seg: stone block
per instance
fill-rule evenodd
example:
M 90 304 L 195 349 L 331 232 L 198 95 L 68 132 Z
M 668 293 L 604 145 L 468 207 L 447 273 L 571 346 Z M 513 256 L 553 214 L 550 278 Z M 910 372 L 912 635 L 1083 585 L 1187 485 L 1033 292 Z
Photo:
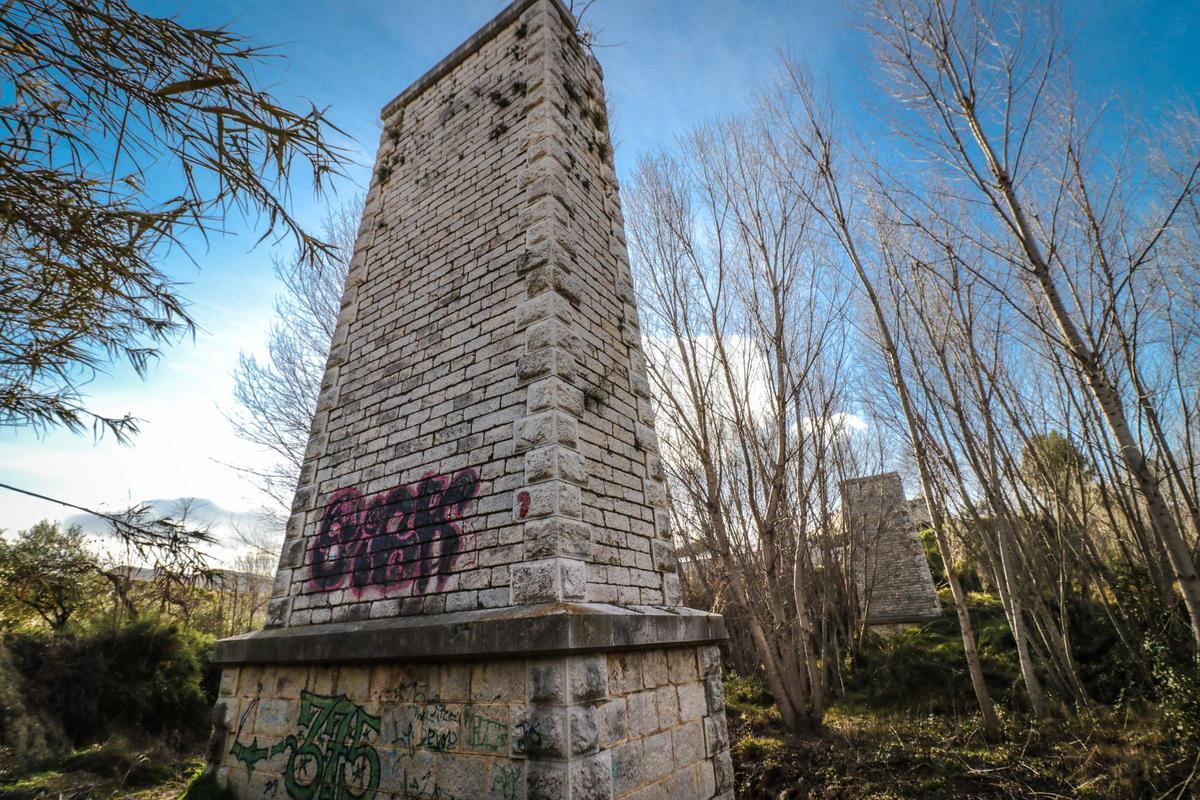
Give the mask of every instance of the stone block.
M 674 573 L 665 573 L 663 576 L 663 604 L 667 606 L 678 606 L 682 605 L 682 591 L 678 574 Z
M 557 559 L 552 558 L 539 561 L 513 565 L 511 576 L 511 586 L 512 604 L 550 602 L 561 599 L 561 582 Z
M 571 559 L 559 558 L 560 580 L 562 599 L 584 600 L 587 588 L 586 575 L 586 566 L 583 562 Z
M 628 732 L 626 716 L 626 702 L 624 698 L 613 698 L 602 704 L 599 709 L 600 743 L 602 747 L 609 747 L 626 739 Z
M 696 776 L 698 788 L 698 797 L 707 799 L 713 797 L 717 792 L 714 765 L 712 761 L 705 760 L 700 762 L 696 765 Z
M 723 684 L 720 675 L 709 675 L 704 680 L 707 709 L 709 714 L 723 714 L 725 706 L 725 698 Z
M 600 700 L 606 697 L 608 689 L 608 668 L 607 657 L 603 654 L 588 655 L 572 657 L 568 660 L 568 666 L 570 681 L 570 702 L 576 703 Z
M 556 409 L 575 417 L 582 415 L 584 406 L 582 390 L 556 377 L 550 377 L 531 383 L 527 388 L 527 409 L 530 414 Z
M 644 783 L 643 760 L 643 743 L 641 738 L 612 748 L 611 755 L 613 778 L 613 791 L 615 795 L 624 795 L 636 789 Z
M 608 655 L 609 691 L 611 695 L 619 696 L 626 695 L 644 688 L 640 659 L 640 653 L 628 651 L 624 652 L 614 653 Z
M 577 518 L 582 515 L 582 500 L 579 486 L 555 480 L 523 487 L 513 494 L 513 513 L 516 521 L 554 516 Z
M 292 601 L 292 597 L 276 597 L 269 600 L 266 616 L 265 628 L 282 627 L 287 623 L 287 619 L 291 609 Z
M 699 648 L 699 661 L 702 675 L 706 676 L 719 675 L 720 673 L 721 660 L 719 647 L 715 645 L 704 645 Z
M 461 732 L 458 748 L 464 751 L 492 755 L 507 756 L 511 749 L 511 720 L 510 707 L 502 704 L 487 704 L 478 703 L 465 706 L 462 713 Z
M 659 719 L 660 726 L 664 728 L 672 728 L 678 725 L 680 718 L 677 695 L 675 686 L 668 684 L 655 689 L 655 698 Z
M 727 748 L 719 753 L 713 763 L 717 791 L 721 793 L 728 792 L 732 793 L 734 782 L 734 772 L 731 755 Z
M 679 711 L 681 720 L 686 721 L 703 717 L 707 711 L 707 701 L 703 683 L 697 682 L 676 686 Z
M 517 707 L 513 712 L 514 718 L 511 743 L 513 755 L 548 756 L 558 758 L 564 757 L 569 753 L 567 711 L 564 707 L 544 707 L 536 706 L 526 709 Z
M 554 556 L 564 556 L 587 560 L 592 556 L 592 531 L 590 526 L 580 520 L 561 516 L 554 516 L 546 518 L 526 521 L 524 532 L 525 554 L 528 559 L 539 559 Z
M 643 651 L 641 659 L 644 685 L 648 688 L 661 686 L 670 682 L 666 651 L 661 649 Z
M 642 788 L 627 796 L 627 800 L 672 800 L 666 796 L 665 786 L 661 783 Z
M 654 690 L 647 690 L 626 696 L 626 703 L 628 716 L 629 736 L 634 737 L 645 736 L 658 730 L 659 724 Z
M 697 681 L 699 677 L 696 648 L 692 647 L 684 647 L 680 648 L 672 648 L 667 651 L 669 676 L 672 683 L 681 684 Z
M 434 696 L 444 702 L 463 702 L 470 699 L 470 688 L 471 668 L 469 664 L 457 663 L 442 665 L 439 671 L 439 688 Z
M 540 413 L 518 420 L 514 427 L 514 448 L 517 453 L 545 445 L 559 444 L 575 449 L 578 444 L 578 422 L 576 418 L 560 411 L 555 410 Z
M 445 797 L 480 798 L 484 796 L 486 787 L 485 782 L 486 774 L 485 765 L 475 756 L 443 753 L 438 757 L 436 789 Z
M 552 444 L 527 451 L 525 455 L 525 481 L 531 484 L 554 479 L 559 479 L 583 486 L 587 486 L 588 478 L 586 460 L 583 454 L 574 449 L 562 445 Z
M 568 717 L 570 750 L 571 755 L 579 755 L 595 751 L 598 746 L 598 715 L 596 705 L 575 705 L 568 707 L 567 713 Z
M 659 445 L 657 436 L 652 427 L 639 422 L 635 424 L 635 440 L 642 451 L 658 455 L 659 452 Z
M 567 767 L 566 763 L 533 761 L 527 765 L 527 800 L 562 800 L 568 796 L 568 778 Z
M 576 362 L 574 356 L 563 348 L 547 347 L 542 349 L 525 353 L 519 359 L 517 365 L 517 374 L 518 386 L 548 377 L 555 377 L 568 383 L 574 382 L 576 375 Z
M 556 317 L 536 323 L 528 328 L 526 334 L 526 350 L 533 351 L 551 347 L 563 348 L 576 357 L 581 356 L 581 340 L 577 330 L 568 326 Z
M 668 499 L 666 487 L 663 482 L 650 479 L 644 479 L 643 491 L 646 504 L 655 508 L 666 508 L 668 504 Z
M 568 696 L 566 673 L 567 669 L 567 658 L 554 656 L 547 658 L 535 659 L 528 662 L 527 692 L 529 701 L 536 703 L 551 703 L 558 704 L 567 702 Z
M 528 296 L 535 297 L 545 292 L 557 292 L 573 304 L 578 305 L 585 291 L 584 285 L 580 278 L 559 266 L 546 264 L 530 271 L 526 277 L 526 289 Z
M 471 669 L 471 699 L 475 701 L 512 703 L 523 702 L 526 697 L 526 671 L 524 663 L 516 660 L 502 660 L 472 664 Z
M 674 768 L 674 759 L 672 751 L 672 735 L 670 731 L 664 731 L 660 733 L 645 737 L 643 741 L 643 763 L 646 782 L 654 782 L 670 774 Z
M 677 571 L 677 563 L 676 556 L 673 544 L 667 541 L 656 540 L 651 541 L 651 553 L 653 560 L 654 569 L 661 572 L 671 572 L 673 573 Z
M 683 769 L 674 773 L 668 777 L 664 783 L 665 792 L 669 798 L 687 798 L 698 797 L 694 771 L 690 769 Z
M 520 303 L 517 307 L 516 312 L 515 330 L 520 331 L 542 320 L 556 318 L 567 323 L 573 322 L 573 311 L 570 301 L 556 292 L 552 291 L 544 293 Z
M 723 714 L 706 716 L 703 721 L 707 756 L 711 758 L 723 750 L 727 750 L 729 746 L 728 730 L 725 716 Z
M 526 777 L 525 773 L 526 765 L 519 761 L 493 761 L 489 767 L 486 800 L 524 800 L 527 796 Z
M 673 749 L 676 768 L 680 769 L 705 758 L 705 742 L 703 724 L 699 719 L 676 727 L 672 732 Z
M 588 757 L 572 761 L 570 767 L 570 800 L 611 800 L 613 792 L 611 754 L 606 751 Z

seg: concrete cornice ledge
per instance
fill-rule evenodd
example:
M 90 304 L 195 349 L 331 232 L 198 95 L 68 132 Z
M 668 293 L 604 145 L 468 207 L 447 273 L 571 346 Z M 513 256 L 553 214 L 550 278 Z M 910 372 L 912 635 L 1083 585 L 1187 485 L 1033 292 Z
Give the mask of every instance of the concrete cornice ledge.
M 331 623 L 308 626 L 270 629 L 221 640 L 216 644 L 214 662 L 223 665 L 266 663 L 336 663 L 521 657 L 691 645 L 718 642 L 728 638 L 722 616 L 686 608 L 632 607 L 582 603 L 551 604 Z

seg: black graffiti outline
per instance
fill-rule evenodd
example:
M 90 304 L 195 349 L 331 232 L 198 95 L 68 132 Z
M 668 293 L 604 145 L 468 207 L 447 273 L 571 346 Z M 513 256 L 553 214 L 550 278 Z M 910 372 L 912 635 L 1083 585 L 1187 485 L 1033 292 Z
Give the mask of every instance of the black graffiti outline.
M 433 575 L 435 591 L 443 587 L 462 547 L 460 522 L 465 506 L 478 494 L 480 480 L 475 469 L 463 469 L 451 476 L 428 473 L 413 485 L 401 485 L 368 500 L 356 487 L 340 488 L 331 498 L 308 552 L 309 586 L 310 591 L 331 591 L 346 587 L 359 595 L 375 587 L 385 592 L 411 585 L 416 596 L 427 592 Z

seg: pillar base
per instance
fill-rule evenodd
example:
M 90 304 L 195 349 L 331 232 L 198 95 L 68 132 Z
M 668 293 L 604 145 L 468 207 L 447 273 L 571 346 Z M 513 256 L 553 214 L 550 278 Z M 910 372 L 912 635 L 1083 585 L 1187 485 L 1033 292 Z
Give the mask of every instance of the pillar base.
M 544 605 L 267 630 L 218 642 L 215 659 L 223 668 L 209 759 L 219 778 L 240 798 L 342 799 L 579 800 L 635 798 L 732 798 L 732 774 L 717 642 L 726 637 L 722 617 L 688 609 L 556 603 Z

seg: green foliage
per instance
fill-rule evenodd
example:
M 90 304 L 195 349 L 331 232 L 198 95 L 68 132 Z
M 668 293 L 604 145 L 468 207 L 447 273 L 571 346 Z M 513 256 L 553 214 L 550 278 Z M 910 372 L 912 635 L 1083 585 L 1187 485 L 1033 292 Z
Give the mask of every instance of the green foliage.
M 1169 648 L 1161 642 L 1151 640 L 1146 646 L 1150 656 L 1161 711 L 1164 722 L 1164 729 L 1181 742 L 1195 746 L 1200 744 L 1200 673 L 1193 664 L 1183 659 L 1173 658 Z
M 217 779 L 215 773 L 202 767 L 196 771 L 195 776 L 178 800 L 235 800 L 235 796 L 229 787 L 221 784 Z
M 736 795 L 743 800 L 815 797 L 868 798 L 1060 797 L 1105 798 L 1187 796 L 1188 774 L 1195 762 L 1195 748 L 1163 736 L 1161 719 L 1152 708 L 1141 706 L 1117 712 L 1099 708 L 1086 717 L 1030 724 L 1000 708 L 1005 740 L 999 743 L 986 742 L 978 716 L 971 707 L 964 713 L 918 713 L 897 708 L 863 710 L 841 699 L 826 713 L 826 726 L 817 736 L 789 737 L 778 720 L 765 724 L 759 712 L 772 704 L 759 679 L 727 673 L 725 677 Z
M 65 758 L 36 769 L 0 775 L 0 796 L 6 800 L 43 800 L 47 798 L 103 798 L 131 800 L 164 800 L 177 797 L 202 767 L 195 757 L 179 753 L 157 744 L 139 748 L 124 738 L 117 737 L 106 742 L 78 749 Z
M 115 732 L 143 733 L 180 741 L 204 734 L 212 698 L 209 657 L 212 638 L 153 621 L 140 621 L 117 631 L 82 637 L 13 636 L 8 640 L 15 664 L 23 678 L 29 704 L 50 710 L 60 719 L 66 733 L 77 746 L 103 740 Z
M 1081 482 L 1090 479 L 1091 469 L 1086 458 L 1070 440 L 1055 430 L 1045 434 L 1031 436 L 1022 448 L 1021 459 L 1021 471 L 1032 486 L 1037 487 L 1046 497 L 1065 499 L 1070 497 Z
M 774 729 L 781 724 L 781 716 L 773 696 L 762 679 L 757 676 L 743 675 L 728 669 L 723 677 L 727 711 L 744 719 L 753 730 L 764 731 Z
M 122 0 L 11 0 L 0 13 L 0 82 L 13 90 L 13 100 L 4 111 L 4 144 L 0 151 L 0 197 L 4 198 L 0 236 L 0 272 L 5 276 L 0 305 L 0 425 L 105 429 L 124 439 L 138 429 L 133 417 L 104 417 L 84 407 L 82 392 L 90 374 L 123 357 L 143 375 L 163 344 L 192 327 L 184 301 L 156 263 L 164 247 L 180 245 L 184 231 L 219 232 L 229 211 L 259 215 L 267 232 L 293 236 L 307 255 L 325 249 L 290 213 L 287 190 L 294 166 L 302 166 L 320 189 L 338 169 L 344 154 L 327 140 L 334 130 L 315 106 L 292 111 L 258 85 L 255 72 L 269 54 L 228 30 L 188 27 L 175 18 L 148 16 Z M 147 185 L 151 174 L 165 177 L 165 184 Z
M 945 566 L 938 546 L 935 532 L 931 527 L 919 531 L 919 536 L 925 556 L 930 568 L 935 585 L 942 585 L 946 580 Z
M 7 648 L 0 642 L 0 776 L 60 758 L 70 751 L 69 743 L 59 724 L 46 709 L 34 706 L 27 702 L 27 696 L 20 673 L 15 668 Z
M 26 627 L 31 615 L 57 631 L 63 631 L 78 613 L 94 603 L 100 581 L 98 564 L 95 556 L 86 548 L 82 529 L 75 525 L 63 531 L 57 522 L 43 520 L 27 530 L 21 531 L 13 543 L 0 538 L 0 583 L 6 588 L 0 597 L 0 616 L 6 629 Z
M 869 635 L 859 659 L 853 664 L 847 677 L 846 703 L 878 710 L 921 710 L 941 713 L 971 709 L 975 702 L 966 663 L 957 618 L 948 602 L 942 605 L 947 609 L 941 618 L 922 627 L 905 630 L 891 636 Z M 1019 682 L 1019 671 L 1010 630 L 998 600 L 990 595 L 970 594 L 968 600 L 985 678 L 1000 701 L 1012 701 L 1013 687 Z

